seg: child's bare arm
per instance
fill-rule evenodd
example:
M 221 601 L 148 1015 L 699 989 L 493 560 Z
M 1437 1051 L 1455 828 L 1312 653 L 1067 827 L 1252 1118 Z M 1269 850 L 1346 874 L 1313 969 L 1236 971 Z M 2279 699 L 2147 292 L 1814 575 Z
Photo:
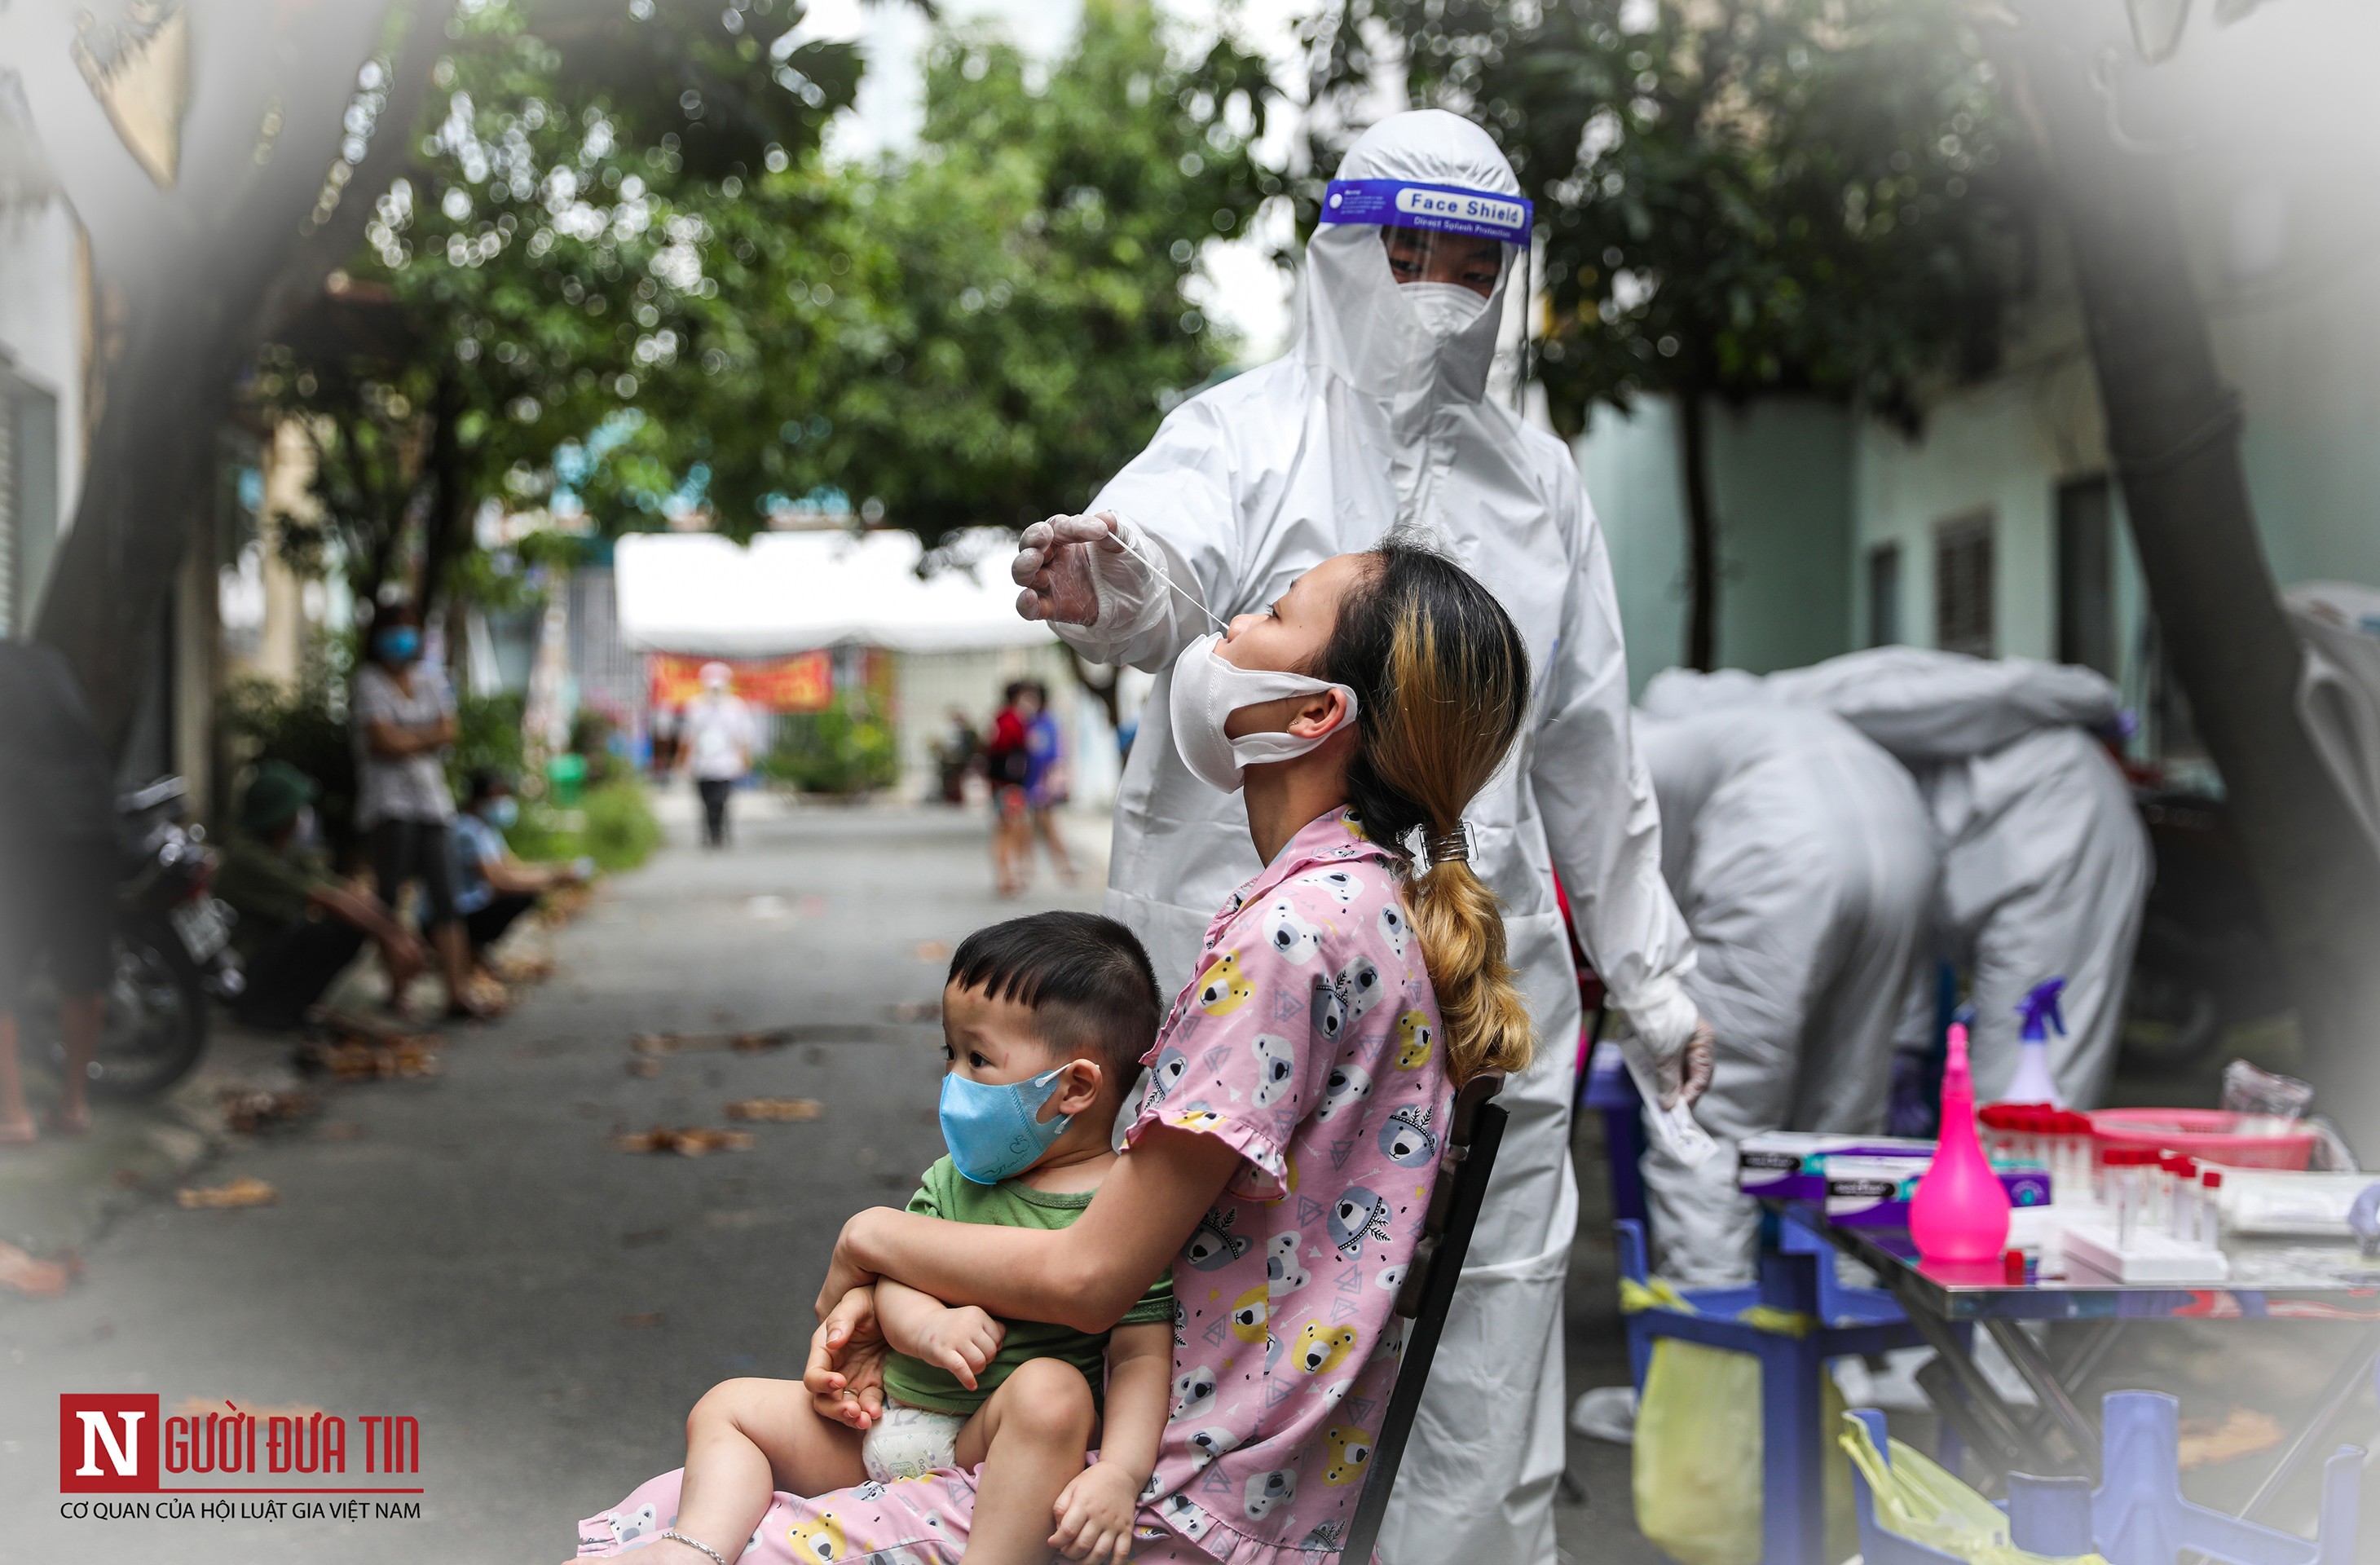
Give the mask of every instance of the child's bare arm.
M 971 1391 L 977 1388 L 977 1377 L 998 1352 L 1004 1336 L 1004 1324 L 977 1306 L 948 1307 L 928 1294 L 887 1279 L 875 1283 L 875 1309 L 884 1338 L 896 1351 L 947 1370 Z
M 1050 1543 L 1067 1558 L 1095 1565 L 1122 1565 L 1130 1556 L 1133 1521 L 1140 1493 L 1151 1476 L 1167 1415 L 1172 1347 L 1171 1325 L 1162 1321 L 1117 1326 L 1110 1339 L 1104 1421 L 1100 1440 L 1100 1460 L 1069 1483 L 1054 1506 L 1056 1525 Z

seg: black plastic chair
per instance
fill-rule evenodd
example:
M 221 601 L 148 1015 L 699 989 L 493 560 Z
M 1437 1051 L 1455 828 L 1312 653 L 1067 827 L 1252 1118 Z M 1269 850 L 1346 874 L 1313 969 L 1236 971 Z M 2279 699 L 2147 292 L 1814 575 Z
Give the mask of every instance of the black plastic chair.
M 1458 1093 L 1424 1231 L 1395 1303 L 1396 1313 L 1412 1320 L 1401 1363 L 1341 1557 L 1353 1565 L 1368 1565 L 1466 1255 L 1509 1114 L 1493 1100 L 1505 1082 L 1502 1073 L 1488 1073 L 1467 1083 Z

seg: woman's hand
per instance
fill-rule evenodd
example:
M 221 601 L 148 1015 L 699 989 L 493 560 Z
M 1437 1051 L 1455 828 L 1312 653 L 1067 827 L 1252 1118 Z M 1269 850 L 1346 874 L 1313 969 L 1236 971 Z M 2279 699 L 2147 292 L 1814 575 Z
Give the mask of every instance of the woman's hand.
M 882 1403 L 882 1361 L 888 1349 L 876 1317 L 872 1290 L 865 1286 L 848 1291 L 814 1332 L 803 1380 L 820 1413 L 857 1429 L 866 1430 L 880 1419 Z
M 1066 1558 L 1090 1565 L 1124 1565 L 1131 1554 L 1132 1527 L 1144 1478 L 1136 1478 L 1120 1463 L 1102 1461 L 1073 1477 L 1052 1507 L 1057 1528 L 1048 1542 Z

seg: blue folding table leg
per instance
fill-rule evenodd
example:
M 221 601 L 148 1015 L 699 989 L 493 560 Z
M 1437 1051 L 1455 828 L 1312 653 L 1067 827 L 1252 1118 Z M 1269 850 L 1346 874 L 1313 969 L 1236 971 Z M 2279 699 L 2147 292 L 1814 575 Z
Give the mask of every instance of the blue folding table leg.
M 1763 1559 L 1769 1565 L 1821 1565 L 1825 1544 L 1824 1461 L 1827 1450 L 1821 1425 L 1821 1382 L 1826 1369 L 1809 1343 L 1793 1337 L 1770 1333 L 1761 1343 L 1763 1446 Z

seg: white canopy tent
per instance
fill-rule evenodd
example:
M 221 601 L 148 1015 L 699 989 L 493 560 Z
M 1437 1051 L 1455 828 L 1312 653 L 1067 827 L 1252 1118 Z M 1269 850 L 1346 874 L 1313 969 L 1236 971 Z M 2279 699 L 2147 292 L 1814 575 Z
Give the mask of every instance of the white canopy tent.
M 854 536 L 839 532 L 767 533 L 744 546 L 712 533 L 632 534 L 618 540 L 613 561 L 620 634 L 634 649 L 733 658 L 773 657 L 848 642 L 907 652 L 960 652 L 1047 646 L 1056 639 L 1045 625 L 1021 619 L 1004 568 L 949 569 L 925 579 L 915 574 L 923 548 L 910 532 L 884 531 Z

